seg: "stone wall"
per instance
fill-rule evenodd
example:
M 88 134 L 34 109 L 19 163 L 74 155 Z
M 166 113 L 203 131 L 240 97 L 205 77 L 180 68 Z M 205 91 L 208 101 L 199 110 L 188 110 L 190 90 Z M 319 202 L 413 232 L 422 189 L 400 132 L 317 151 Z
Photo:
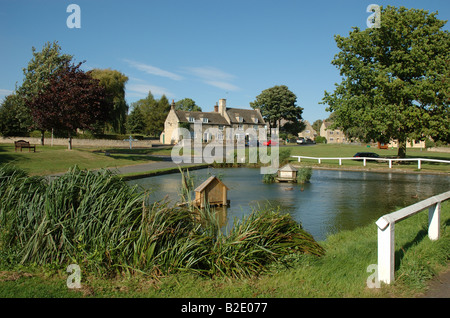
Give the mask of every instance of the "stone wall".
M 74 148 L 78 146 L 87 147 L 110 147 L 125 148 L 129 148 L 130 144 L 129 141 L 118 140 L 88 139 L 72 139 L 72 145 Z M 39 146 L 41 143 L 41 139 L 33 137 L 0 137 L 0 143 L 9 143 L 13 145 L 14 141 L 23 140 L 30 142 L 30 144 L 34 144 Z M 141 140 L 132 142 L 132 147 L 151 147 L 155 144 L 159 144 L 159 140 Z M 68 146 L 68 138 L 53 138 L 53 145 Z M 52 138 L 45 138 L 44 143 L 49 147 L 52 143 Z

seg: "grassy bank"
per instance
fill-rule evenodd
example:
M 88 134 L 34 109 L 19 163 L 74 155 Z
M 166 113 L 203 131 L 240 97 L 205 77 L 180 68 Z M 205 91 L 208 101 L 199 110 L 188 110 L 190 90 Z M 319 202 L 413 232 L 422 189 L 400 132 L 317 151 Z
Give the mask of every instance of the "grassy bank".
M 26 171 L 31 175 L 45 175 L 65 172 L 72 166 L 77 165 L 83 169 L 90 169 L 113 168 L 124 166 L 155 162 L 161 160 L 158 155 L 170 156 L 172 148 L 145 148 L 135 149 L 103 148 L 76 148 L 70 151 L 62 146 L 38 146 L 36 153 L 24 151 L 15 153 L 13 145 L 5 144 L 0 144 L 0 163 L 10 163 Z M 314 157 L 352 157 L 356 152 L 369 151 L 377 153 L 383 157 L 396 157 L 396 149 L 383 150 L 361 146 L 347 145 L 319 144 L 311 146 L 286 146 L 280 147 L 280 155 L 287 151 L 292 156 L 300 155 Z M 388 170 L 388 163 L 368 161 L 366 167 L 359 161 L 344 160 L 342 167 L 337 160 L 327 160 L 318 165 L 317 160 L 304 159 L 298 164 L 296 159 L 290 158 L 290 162 L 304 166 L 310 166 L 316 168 L 349 169 L 380 170 Z M 412 158 L 425 158 L 450 160 L 450 155 L 446 153 L 427 152 L 408 148 L 407 157 Z M 450 164 L 423 162 L 421 172 L 440 173 L 450 173 Z M 404 171 L 417 172 L 417 162 L 409 162 L 411 163 L 394 164 L 390 171 Z M 246 148 L 246 157 L 248 162 L 248 148 Z M 109 156 L 104 155 L 109 152 Z
M 372 147 L 368 148 L 363 146 L 332 144 L 319 144 L 310 146 L 296 146 L 280 147 L 280 149 L 291 149 L 291 156 L 326 157 L 352 157 L 358 152 L 372 152 L 377 153 L 380 157 L 393 158 L 397 157 L 397 149 L 379 149 Z M 388 162 L 367 161 L 366 167 L 364 167 L 362 161 L 344 160 L 341 167 L 338 160 L 325 160 L 320 165 L 316 159 L 302 159 L 298 165 L 305 165 L 315 167 L 328 168 L 351 169 L 380 170 L 385 170 L 396 171 L 400 170 L 417 172 L 417 162 L 405 162 L 393 163 L 393 168 L 389 169 Z M 431 159 L 450 160 L 450 153 L 427 152 L 426 150 L 414 149 L 408 149 L 406 158 L 424 158 Z M 443 173 L 450 173 L 450 164 L 426 162 L 422 162 L 420 172 Z M 297 164 L 297 158 L 291 158 L 292 162 Z
M 67 274 L 64 270 L 48 267 L 42 268 L 30 267 L 0 272 L 0 297 L 154 297 L 171 298 L 186 297 L 190 298 L 231 297 L 266 298 L 343 297 L 418 297 L 425 291 L 428 281 L 448 266 L 450 247 L 450 203 L 444 203 L 442 209 L 441 225 L 443 230 L 441 239 L 432 243 L 426 235 L 425 230 L 427 222 L 426 212 L 418 214 L 399 223 L 396 227 L 396 250 L 397 262 L 395 275 L 397 280 L 391 285 L 384 285 L 379 289 L 371 289 L 367 287 L 367 280 L 374 271 L 367 271 L 368 265 L 376 263 L 376 229 L 374 224 L 369 226 L 336 234 L 330 237 L 324 242 L 320 242 L 327 251 L 321 259 L 309 256 L 297 257 L 290 259 L 290 268 L 279 265 L 273 267 L 270 272 L 257 276 L 239 279 L 218 278 L 211 279 L 187 273 L 180 273 L 157 279 L 142 274 L 107 279 L 86 275 L 82 276 L 82 288 L 78 290 L 71 290 L 66 287 Z
M 215 213 L 209 210 L 199 210 L 194 207 L 173 207 L 164 202 L 148 203 L 146 199 L 147 194 L 136 187 L 130 187 L 121 179 L 107 171 L 95 172 L 82 171 L 74 167 L 62 176 L 51 181 L 38 177 L 28 177 L 24 171 L 3 165 L 0 169 L 0 246 L 2 267 L 13 267 L 17 265 L 62 266 L 73 263 L 82 266 L 87 272 L 101 276 L 142 273 L 152 277 L 157 277 L 186 272 L 208 277 L 248 277 L 267 271 L 268 267 L 291 254 L 309 254 L 317 257 L 323 255 L 323 248 L 287 214 L 282 214 L 272 208 L 260 209 L 240 220 L 227 232 L 221 231 Z
M 413 297 L 425 290 L 428 280 L 447 267 L 450 256 L 450 201 L 442 204 L 441 224 L 442 238 L 432 243 L 426 235 L 428 218 L 425 211 L 396 224 L 396 280 L 394 284 L 377 289 L 367 288 L 367 280 L 372 273 L 367 271 L 368 266 L 377 262 L 377 231 L 374 223 L 351 231 L 343 231 L 318 244 L 326 251 L 321 257 L 303 253 L 264 253 L 275 248 L 270 245 L 270 233 L 278 233 L 281 225 L 288 226 L 281 232 L 286 234 L 297 228 L 281 215 L 266 214 L 250 217 L 229 235 L 222 237 L 211 235 L 215 228 L 205 228 L 198 224 L 200 232 L 193 232 L 191 215 L 178 210 L 173 214 L 168 206 L 144 214 L 138 194 L 129 193 L 114 182 L 103 184 L 99 178 L 93 178 L 99 186 L 85 193 L 81 202 L 77 203 L 80 210 L 77 228 L 85 230 L 74 234 L 76 244 L 69 244 L 68 236 L 77 229 L 69 227 L 68 214 L 61 214 L 61 208 L 52 209 L 52 205 L 60 203 L 70 204 L 70 194 L 86 190 L 86 183 L 58 182 L 60 191 L 54 191 L 54 198 L 42 206 L 50 212 L 47 222 L 34 222 L 26 207 L 28 201 L 24 200 L 19 206 L 12 199 L 22 191 L 10 191 L 11 198 L 1 202 L 22 215 L 12 219 L 20 234 L 11 235 L 11 230 L 3 232 L 0 260 L 0 297 L 264 297 L 270 298 L 285 297 Z M 64 269 L 68 263 L 61 261 L 72 253 L 74 260 L 80 264 L 82 272 L 81 290 L 71 290 L 66 287 L 67 274 Z M 18 249 L 4 249 L 8 242 L 32 242 Z M 132 214 L 123 213 L 120 218 L 110 218 L 117 213 L 114 206 L 127 208 Z M 35 231 L 23 231 L 29 222 L 37 226 Z M 97 265 L 108 265 L 112 271 L 95 270 Z M 55 252 L 56 257 L 50 262 L 41 262 L 44 258 Z M 122 191 L 131 201 L 116 199 Z M 156 261 L 146 262 L 152 254 L 157 256 Z M 141 224 L 161 224 L 154 229 Z M 39 186 L 29 182 L 20 186 Z M 175 245 L 173 235 L 181 239 Z M 143 217 L 153 221 L 142 223 Z M 79 180 L 87 180 L 86 176 L 80 175 Z M 103 210 L 110 211 L 105 214 L 98 214 Z M 59 231 L 65 235 L 54 236 Z M 195 270 L 179 270 L 187 267 Z M 29 241 L 24 237 L 31 234 Z M 243 269 L 238 276 L 239 266 Z M 111 185 L 115 191 L 109 191 Z M 106 198 L 109 192 L 112 198 Z M 117 241 L 123 235 L 124 240 Z M 188 223 L 188 228 L 181 226 Z M 131 228 L 128 221 L 134 224 Z

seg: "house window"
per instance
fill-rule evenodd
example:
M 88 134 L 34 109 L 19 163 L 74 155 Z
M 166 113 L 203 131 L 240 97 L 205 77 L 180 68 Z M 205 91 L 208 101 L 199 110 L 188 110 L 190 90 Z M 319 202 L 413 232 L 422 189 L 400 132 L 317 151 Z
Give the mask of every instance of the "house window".
M 218 128 L 221 132 L 222 131 L 224 130 L 224 125 L 219 125 Z
M 258 125 L 253 125 L 253 129 L 257 131 L 258 131 L 259 127 Z
M 189 117 L 188 121 L 189 119 L 189 122 L 194 122 L 195 121 L 194 117 Z
M 222 133 L 218 133 L 217 136 L 217 140 L 223 140 L 223 134 Z
M 329 131 L 329 134 L 332 135 L 333 135 L 334 132 L 333 131 Z
M 241 124 L 238 125 L 238 130 L 244 130 L 244 126 Z
M 208 118 L 202 118 L 202 122 L 204 123 L 208 123 Z
M 243 117 L 239 116 L 237 118 L 238 122 L 243 122 Z
M 258 118 L 255 118 L 254 121 L 257 125 L 258 122 Z

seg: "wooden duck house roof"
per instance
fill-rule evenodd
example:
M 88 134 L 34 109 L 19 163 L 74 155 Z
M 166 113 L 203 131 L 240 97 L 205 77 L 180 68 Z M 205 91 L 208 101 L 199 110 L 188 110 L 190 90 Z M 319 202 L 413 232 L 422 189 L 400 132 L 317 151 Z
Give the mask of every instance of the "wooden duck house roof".
M 288 164 L 284 166 L 278 171 L 288 172 L 297 171 L 299 170 L 297 169 L 290 164 Z
M 200 192 L 204 190 L 209 184 L 215 180 L 216 180 L 221 184 L 228 190 L 230 189 L 219 179 L 215 176 L 211 176 L 201 184 L 193 191 L 198 192 Z

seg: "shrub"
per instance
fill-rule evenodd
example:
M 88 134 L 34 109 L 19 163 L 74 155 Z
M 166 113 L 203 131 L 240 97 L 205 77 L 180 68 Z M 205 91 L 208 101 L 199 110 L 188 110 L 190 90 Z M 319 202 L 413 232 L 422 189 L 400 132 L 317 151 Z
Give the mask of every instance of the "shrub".
M 325 144 L 327 143 L 327 139 L 325 137 L 321 136 L 318 136 L 315 138 L 315 142 L 318 143 L 325 143 Z
M 312 175 L 312 168 L 308 167 L 302 167 L 298 169 L 297 176 L 297 182 L 300 183 L 305 183 L 309 182 Z

